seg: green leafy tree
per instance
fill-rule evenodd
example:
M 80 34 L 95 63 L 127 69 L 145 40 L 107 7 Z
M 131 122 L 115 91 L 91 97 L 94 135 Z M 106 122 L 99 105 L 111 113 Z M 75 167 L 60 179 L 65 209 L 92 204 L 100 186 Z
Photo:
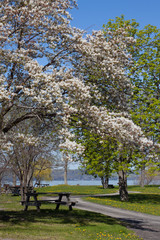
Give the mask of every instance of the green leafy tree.
M 100 177 L 101 179 L 102 184 L 103 188 L 108 188 L 109 180 L 112 174 L 113 168 L 113 158 L 114 160 L 116 154 L 116 150 L 114 141 L 110 139 L 101 141 L 103 140 L 97 135 L 86 130 L 83 133 L 83 144 L 85 147 L 85 151 L 84 151 L 81 159 L 82 167 L 85 171 L 86 173 L 94 176 L 95 177 Z
M 159 132 L 160 134 L 160 30 L 156 26 L 148 25 L 143 28 L 145 29 L 139 29 L 139 24 L 134 19 L 130 20 L 125 20 L 123 15 L 120 17 L 116 17 L 115 21 L 111 19 L 107 24 L 103 26 L 104 30 L 104 34 L 106 34 L 108 29 L 111 31 L 114 31 L 119 28 L 124 28 L 129 36 L 134 37 L 136 40 L 134 45 L 128 46 L 127 51 L 131 54 L 133 62 L 132 67 L 126 69 L 128 76 L 131 80 L 133 93 L 130 102 L 130 112 L 135 123 L 141 126 L 143 130 L 147 136 L 151 137 L 154 142 L 160 141 Z
M 41 181 L 46 180 L 44 181 L 48 181 L 52 180 L 52 169 L 53 165 L 51 161 L 42 157 L 40 157 L 35 165 L 34 170 L 33 176 L 36 180 L 37 185 L 39 185 L 40 187 Z
M 155 142 L 159 142 L 160 116 L 160 73 L 160 40 L 159 42 L 160 35 L 160 31 L 157 27 L 149 25 L 140 30 L 139 25 L 134 19 L 130 20 L 125 20 L 123 15 L 114 20 L 110 20 L 107 24 L 103 26 L 104 34 L 108 43 L 110 40 L 110 32 L 117 34 L 117 39 L 119 32 L 116 30 L 123 28 L 128 36 L 136 39 L 135 43 L 131 45 L 129 43 L 127 46 L 126 52 L 130 53 L 133 63 L 131 68 L 126 65 L 126 73 L 130 79 L 132 84 L 130 92 L 130 86 L 121 87 L 121 85 L 116 86 L 114 81 L 112 81 L 111 77 L 108 79 L 95 77 L 94 75 L 90 74 L 88 78 L 88 82 L 94 82 L 101 94 L 101 98 L 95 104 L 106 107 L 112 111 L 124 111 L 128 112 L 136 124 L 138 124 L 143 130 L 146 136 Z M 126 148 L 125 144 L 119 144 L 117 141 L 116 150 L 119 154 L 117 154 L 117 160 L 113 157 L 107 159 L 114 160 L 114 168 L 119 172 L 119 188 L 121 200 L 125 201 L 128 200 L 127 183 L 127 174 L 134 165 L 144 167 L 146 162 L 148 161 L 148 152 L 144 153 L 141 153 L 136 150 Z M 104 166 L 99 159 L 104 159 L 102 148 L 99 148 L 96 140 L 94 145 L 91 138 L 86 141 L 88 145 L 88 149 L 85 156 L 88 160 L 88 168 L 93 168 L 96 173 L 94 166 L 90 163 L 93 158 L 98 161 L 94 163 L 99 163 L 97 170 L 101 175 L 100 166 Z M 116 91 L 125 93 L 123 99 L 118 99 L 118 94 L 109 94 Z M 95 150 L 95 146 L 97 143 L 97 156 Z M 152 159 L 154 162 L 155 157 L 153 152 Z M 119 104 L 119 102 L 123 102 L 123 104 Z M 87 172 L 92 172 L 91 170 Z
M 130 99 L 130 105 L 129 112 L 131 115 L 133 120 L 136 124 L 140 125 L 144 132 L 146 136 L 152 139 L 156 143 L 160 141 L 159 134 L 160 130 L 160 30 L 156 26 L 146 25 L 143 30 L 139 28 L 139 24 L 134 19 L 130 20 L 125 20 L 123 15 L 120 17 L 117 16 L 115 20 L 110 20 L 107 24 L 103 26 L 104 32 L 107 38 L 108 29 L 113 32 L 118 28 L 122 28 L 126 29 L 128 36 L 136 38 L 135 44 L 128 46 L 127 51 L 132 55 L 133 64 L 131 68 L 125 68 L 128 76 L 131 80 L 133 93 Z M 145 154 L 141 155 L 141 164 L 137 165 L 142 167 L 142 173 L 145 168 L 145 164 L 148 160 L 147 153 Z M 153 154 L 153 161 L 155 160 L 155 156 Z M 137 156 L 140 157 L 140 155 Z

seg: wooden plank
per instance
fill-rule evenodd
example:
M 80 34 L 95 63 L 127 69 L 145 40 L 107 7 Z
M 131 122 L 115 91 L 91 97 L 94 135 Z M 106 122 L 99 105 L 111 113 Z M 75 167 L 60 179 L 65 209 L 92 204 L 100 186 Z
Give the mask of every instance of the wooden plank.
M 22 205 L 29 206 L 41 206 L 41 203 L 37 202 L 38 203 L 34 202 L 26 202 Z
M 67 194 L 67 196 L 72 194 L 69 192 L 37 192 L 39 196 L 40 195 L 61 195 L 66 196 Z
M 66 205 L 72 205 L 70 204 L 74 205 L 77 203 L 75 202 L 62 201 L 52 200 L 39 200 L 36 202 L 41 204 L 42 204 L 46 202 L 46 203 L 49 202 L 47 203 L 52 203 Z M 37 203 L 34 201 L 25 202 L 27 201 L 21 201 L 22 205 L 28 204 L 31 203 L 31 205 L 35 203 L 35 204 Z

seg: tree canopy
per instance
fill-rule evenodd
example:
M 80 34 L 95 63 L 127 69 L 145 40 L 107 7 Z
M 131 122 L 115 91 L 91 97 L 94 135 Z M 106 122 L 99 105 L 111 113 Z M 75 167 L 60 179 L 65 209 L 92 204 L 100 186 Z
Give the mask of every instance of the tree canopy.
M 130 81 L 126 74 L 126 69 L 131 65 L 131 58 L 126 46 L 134 44 L 134 39 L 127 34 L 125 29 L 121 27 L 114 31 L 107 30 L 105 36 L 103 31 L 95 31 L 90 35 L 84 35 L 84 31 L 71 27 L 69 9 L 75 6 L 77 2 L 70 0 L 56 0 L 52 1 L 48 0 L 2 0 L 0 4 L 0 41 L 1 45 L 0 54 L 0 136 L 1 152 L 13 150 L 14 140 L 23 142 L 24 144 L 35 145 L 46 138 L 54 140 L 58 148 L 79 152 L 83 150 L 83 147 L 75 141 L 75 136 L 72 132 L 71 125 L 71 120 L 78 118 L 75 126 L 80 128 L 84 124 L 103 139 L 111 137 L 128 147 L 138 147 L 142 150 L 153 147 L 152 141 L 146 138 L 141 128 L 128 118 L 124 112 L 126 108 L 125 103 L 131 88 Z M 32 119 L 38 121 L 41 126 L 41 130 L 38 135 L 31 131 L 27 133 L 17 131 L 18 126 L 26 121 L 32 124 Z M 43 131 L 44 126 L 51 130 L 50 133 Z M 159 150 L 159 145 L 155 143 L 154 148 Z M 103 86 L 102 82 L 105 82 L 105 89 Z M 101 104 L 106 101 L 108 104 Z

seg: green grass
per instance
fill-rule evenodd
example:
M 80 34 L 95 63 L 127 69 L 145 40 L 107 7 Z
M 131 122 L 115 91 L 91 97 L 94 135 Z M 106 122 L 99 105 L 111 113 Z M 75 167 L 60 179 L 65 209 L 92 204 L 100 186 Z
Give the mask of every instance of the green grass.
M 103 189 L 102 186 L 91 186 L 73 185 L 57 185 L 53 186 L 45 187 L 35 189 L 39 192 L 71 192 L 72 195 L 88 195 L 101 194 L 105 194 L 118 192 L 118 186 L 114 186 L 116 187 L 112 189 Z M 147 193 L 147 194 L 151 193 L 155 193 L 160 194 L 160 188 L 159 190 L 160 185 L 148 185 L 150 186 L 145 186 L 144 188 L 137 186 L 128 186 L 128 191 L 135 191 L 143 193 Z
M 125 209 L 139 212 L 144 213 L 160 216 L 160 188 L 159 190 L 158 186 L 146 186 L 143 188 L 142 188 L 138 186 L 129 186 L 128 189 L 130 191 L 136 191 L 141 193 L 132 194 L 130 192 L 129 197 L 129 201 L 127 202 L 121 202 L 119 196 L 99 197 L 90 197 L 86 198 L 86 200 L 105 205 L 113 206 L 114 207 L 121 208 Z
M 125 203 L 120 201 L 119 196 L 105 197 L 95 197 L 97 198 L 90 197 L 86 198 L 86 200 L 102 204 L 125 209 L 155 215 L 160 215 L 160 191 L 159 186 L 151 185 L 149 186 L 145 186 L 144 188 L 137 186 L 128 186 L 128 191 L 134 191 L 139 192 L 141 193 L 133 194 L 129 194 L 129 202 Z M 118 192 L 118 186 L 113 189 L 103 189 L 102 186 L 79 186 L 63 185 L 59 185 L 57 186 L 53 186 L 42 188 L 37 188 L 38 192 L 71 192 L 72 195 L 86 195 L 103 194 L 107 194 L 111 193 Z
M 39 192 L 71 192 L 72 195 L 89 195 L 100 194 L 113 193 L 118 191 L 118 187 L 116 187 L 113 189 L 103 189 L 102 186 L 88 186 L 70 185 L 55 185 L 57 186 L 53 186 L 38 188 L 36 189 L 38 193 Z
M 159 189 L 160 185 L 149 185 L 147 186 L 142 187 L 138 186 L 128 186 L 128 191 L 135 191 L 148 194 L 160 194 L 160 187 Z
M 115 219 L 101 214 L 74 209 L 73 211 L 68 211 L 68 208 L 64 206 L 61 206 L 60 210 L 56 212 L 54 204 L 45 204 L 41 206 L 41 211 L 38 213 L 35 209 L 35 207 L 29 207 L 29 210 L 26 212 L 23 211 L 23 207 L 19 203 L 21 197 L 17 197 L 9 195 L 0 195 L 0 239 L 12 239 L 41 240 L 68 240 L 72 239 L 79 240 L 112 240 L 116 239 L 127 240 L 131 239 L 136 240 L 140 239 L 136 236 L 118 221 Z

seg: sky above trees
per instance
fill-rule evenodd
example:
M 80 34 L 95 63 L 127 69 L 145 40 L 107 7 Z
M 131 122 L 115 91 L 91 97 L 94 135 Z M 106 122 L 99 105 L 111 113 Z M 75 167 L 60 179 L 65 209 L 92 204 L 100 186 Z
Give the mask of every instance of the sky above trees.
M 150 24 L 155 26 L 160 27 L 160 16 L 159 12 L 160 6 L 160 1 L 158 0 L 136 0 L 132 1 L 126 0 L 115 0 L 111 1 L 103 0 L 77 0 L 78 5 L 78 9 L 74 9 L 70 12 L 73 18 L 72 25 L 79 28 L 84 29 L 86 29 L 87 32 L 91 32 L 93 30 L 97 30 L 102 28 L 102 25 L 106 23 L 110 19 L 115 19 L 116 16 L 125 15 L 126 20 L 127 19 L 136 19 L 137 22 L 139 22 L 141 27 L 143 27 L 146 25 Z

